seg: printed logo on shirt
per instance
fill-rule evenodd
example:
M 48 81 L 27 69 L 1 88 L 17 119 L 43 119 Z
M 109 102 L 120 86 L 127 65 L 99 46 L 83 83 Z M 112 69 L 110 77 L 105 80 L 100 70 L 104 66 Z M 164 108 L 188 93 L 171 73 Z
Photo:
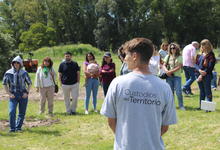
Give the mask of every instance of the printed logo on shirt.
M 124 94 L 129 97 L 124 98 L 124 101 L 131 102 L 129 103 L 139 104 L 154 105 L 159 105 L 157 106 L 161 105 L 161 101 L 159 101 L 156 94 L 147 92 L 133 91 L 129 90 L 131 89 L 126 89 L 125 91 L 124 89 Z

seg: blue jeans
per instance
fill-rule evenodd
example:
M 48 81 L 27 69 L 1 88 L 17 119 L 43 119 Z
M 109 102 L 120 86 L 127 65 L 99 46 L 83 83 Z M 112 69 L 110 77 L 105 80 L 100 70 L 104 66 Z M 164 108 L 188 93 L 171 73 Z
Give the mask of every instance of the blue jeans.
M 10 127 L 10 131 L 21 130 L 21 126 L 22 127 L 26 112 L 27 105 L 28 101 L 28 98 L 22 98 L 23 94 L 24 93 L 14 93 L 15 98 L 10 98 L 9 103 L 9 117 Z M 17 105 L 19 105 L 18 108 L 19 112 L 18 117 L 16 122 L 16 113 Z
M 189 93 L 191 93 L 191 86 L 190 88 L 191 84 L 195 81 L 195 68 L 187 66 L 183 66 L 183 69 L 185 74 L 186 82 L 184 86 L 183 85 L 183 89 L 184 89 Z
M 205 100 L 206 98 L 206 100 L 211 102 L 212 101 L 212 97 L 211 84 L 212 75 L 210 74 L 206 74 L 208 75 L 201 77 L 203 78 L 202 81 L 198 82 L 198 84 L 200 91 L 200 108 L 201 106 L 201 100 Z
M 212 77 L 213 77 L 211 81 L 211 87 L 213 88 L 217 88 L 217 72 L 212 71 L 214 72 L 212 72 Z
M 90 98 L 91 93 L 92 91 L 93 99 L 93 106 L 95 110 L 96 108 L 97 101 L 97 97 L 99 82 L 97 78 L 89 78 L 88 80 L 87 78 L 86 88 L 86 92 L 85 105 L 85 109 L 88 110 Z
M 106 96 L 110 83 L 102 83 L 103 88 L 104 96 Z
M 173 93 L 173 95 L 175 90 L 178 99 L 178 103 L 179 107 L 184 107 L 183 103 L 183 99 L 181 85 L 181 77 L 175 76 L 171 76 L 173 77 L 168 77 L 166 80 L 166 81 L 170 86 Z

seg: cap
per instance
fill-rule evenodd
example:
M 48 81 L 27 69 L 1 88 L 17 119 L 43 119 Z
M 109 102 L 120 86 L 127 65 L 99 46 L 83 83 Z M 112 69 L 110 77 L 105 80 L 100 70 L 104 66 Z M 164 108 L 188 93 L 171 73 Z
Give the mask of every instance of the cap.
M 111 57 L 111 53 L 109 52 L 105 52 L 104 57 Z

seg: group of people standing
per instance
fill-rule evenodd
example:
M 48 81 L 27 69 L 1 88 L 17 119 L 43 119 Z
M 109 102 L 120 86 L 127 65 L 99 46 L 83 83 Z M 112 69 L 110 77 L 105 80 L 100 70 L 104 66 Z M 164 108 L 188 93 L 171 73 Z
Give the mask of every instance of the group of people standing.
M 199 100 L 200 104 L 198 109 L 201 109 L 201 101 L 203 100 L 212 101 L 212 94 L 211 85 L 213 77 L 213 71 L 216 61 L 215 55 L 213 52 L 213 47 L 211 43 L 208 39 L 204 39 L 199 43 L 195 41 L 188 45 L 183 48 L 182 55 L 181 54 L 180 46 L 176 43 L 169 44 L 166 42 L 162 43 L 161 48 L 159 52 L 162 60 L 163 68 L 167 76 L 166 81 L 170 86 L 174 94 L 175 90 L 178 100 L 179 107 L 181 110 L 185 110 L 182 93 L 183 92 L 186 96 L 193 95 L 191 88 L 192 83 L 197 79 L 198 84 L 200 92 L 200 96 Z M 181 74 L 183 68 L 185 76 L 186 82 L 182 87 L 181 78 Z M 196 53 L 196 49 L 200 49 L 200 52 Z
M 27 72 L 23 68 L 23 62 L 22 57 L 18 56 L 13 59 L 11 64 L 12 68 L 6 72 L 3 79 L 3 83 L 5 90 L 9 96 L 9 112 L 10 128 L 10 132 L 20 131 L 22 126 L 26 111 L 28 100 L 28 96 L 30 88 L 32 83 L 30 78 Z M 95 112 L 98 112 L 96 106 L 97 102 L 97 98 L 98 88 L 100 83 L 102 84 L 104 96 L 106 95 L 109 86 L 111 82 L 116 76 L 115 69 L 115 65 L 112 60 L 110 51 L 104 54 L 101 66 L 97 65 L 94 54 L 90 52 L 91 53 L 86 54 L 85 61 L 83 64 L 83 70 L 85 77 L 85 87 L 86 91 L 85 102 L 85 114 L 89 114 L 89 103 L 91 94 L 92 92 L 93 104 L 93 108 Z M 80 71 L 80 67 L 77 62 L 73 61 L 71 52 L 66 52 L 64 55 L 64 59 L 59 66 L 58 72 L 59 80 L 61 84 L 65 102 L 66 112 L 69 115 L 75 115 L 76 113 L 77 104 L 79 93 Z M 39 112 L 41 114 L 45 113 L 45 109 L 46 101 L 48 102 L 48 115 L 53 116 L 53 106 L 54 96 L 56 81 L 56 72 L 53 67 L 53 60 L 49 57 L 45 57 L 43 60 L 36 73 L 34 86 L 36 87 L 36 91 L 40 93 L 40 97 Z M 18 105 L 19 112 L 18 117 L 16 122 L 16 111 Z
M 115 71 L 115 65 L 112 61 L 111 54 L 110 52 L 106 52 L 103 57 L 102 64 L 103 65 L 99 66 L 96 61 L 93 53 L 90 52 L 86 54 L 85 60 L 83 63 L 83 70 L 85 77 L 85 89 L 86 93 L 84 107 L 85 105 L 85 114 L 89 114 L 89 104 L 91 93 L 92 95 L 92 99 L 94 112 L 98 112 L 96 107 L 97 103 L 97 97 L 99 84 L 101 83 L 103 88 L 104 96 L 106 95 L 109 86 L 111 82 L 116 76 Z M 80 67 L 77 62 L 73 61 L 72 57 L 73 57 L 71 52 L 66 52 L 64 55 L 64 60 L 59 66 L 58 72 L 59 74 L 59 80 L 61 84 L 64 97 L 64 99 L 66 110 L 67 115 L 75 115 L 76 113 L 77 103 L 79 94 L 80 72 Z M 56 74 L 52 66 L 53 63 L 50 57 L 45 57 L 42 64 L 39 68 L 36 74 L 35 82 L 35 86 L 40 92 L 40 113 L 44 113 L 46 98 L 48 102 L 48 110 L 49 115 L 53 115 L 53 104 L 54 86 L 55 84 L 54 79 L 56 79 Z
M 100 113 L 108 118 L 108 123 L 115 135 L 114 148 L 116 150 L 144 150 L 153 149 L 160 150 L 165 149 L 162 137 L 169 129 L 169 125 L 177 123 L 174 99 L 174 92 L 176 92 L 179 108 L 181 110 L 185 110 L 183 100 L 182 91 L 188 95 L 192 95 L 191 85 L 196 78 L 200 89 L 200 102 L 203 100 L 212 101 L 211 83 L 212 75 L 212 71 L 215 65 L 216 61 L 212 45 L 209 40 L 205 39 L 200 42 L 193 42 L 185 47 L 182 56 L 180 46 L 176 43 L 162 43 L 161 49 L 158 54 L 154 45 L 150 40 L 143 38 L 135 38 L 123 44 L 119 49 L 120 57 L 124 56 L 123 60 L 126 64 L 122 64 L 122 73 L 125 67 L 126 68 L 133 71 L 122 76 L 116 77 L 111 84 Z M 183 68 L 186 76 L 186 82 L 182 88 L 181 77 L 182 68 Z M 196 50 L 200 45 L 200 50 L 199 54 L 196 54 Z M 156 76 L 166 79 L 166 82 L 163 81 Z
M 106 96 L 107 92 L 107 91 L 112 80 L 116 77 L 115 68 L 115 63 L 113 63 L 110 52 L 106 52 L 103 57 L 101 66 L 99 68 L 99 66 L 96 61 L 95 58 L 94 54 L 90 52 L 91 53 L 86 54 L 86 58 L 84 63 L 83 64 L 83 71 L 85 75 L 85 86 L 86 90 L 85 107 L 85 114 L 89 114 L 89 103 L 91 94 L 92 92 L 93 102 L 93 106 L 94 112 L 97 112 L 96 103 L 97 105 L 97 98 L 99 83 L 101 83 L 102 84 L 104 96 Z
M 107 52 L 104 54 L 101 66 L 96 62 L 94 54 L 90 53 L 86 54 L 85 60 L 83 63 L 83 72 L 85 76 L 85 87 L 86 91 L 85 102 L 85 114 L 89 114 L 89 104 L 91 93 L 93 98 L 93 106 L 94 112 L 97 112 L 97 95 L 100 82 L 102 85 L 105 98 L 100 113 L 108 118 L 108 123 L 110 127 L 115 134 L 115 140 L 114 149 L 118 150 L 127 149 L 125 150 L 164 149 L 164 144 L 161 136 L 168 131 L 169 125 L 177 123 L 176 111 L 174 100 L 174 91 L 177 94 L 179 109 L 184 110 L 182 91 L 188 95 L 192 94 L 191 85 L 196 78 L 200 89 L 200 100 L 212 101 L 211 80 L 213 78 L 212 74 L 216 61 L 212 46 L 209 40 L 205 39 L 200 42 L 193 42 L 185 47 L 181 56 L 181 51 L 180 46 L 176 43 L 162 43 L 161 50 L 157 51 L 156 48 L 150 40 L 145 38 L 135 38 L 123 44 L 118 51 L 118 55 L 122 62 L 120 73 L 121 76 L 116 77 L 115 66 L 111 57 L 111 53 Z M 25 115 L 31 83 L 28 73 L 22 69 L 23 64 L 21 58 L 18 56 L 12 60 L 12 68 L 5 73 L 3 80 L 4 87 L 10 98 L 9 105 L 10 132 L 21 131 L 21 129 Z M 67 114 L 72 115 L 76 114 L 77 101 L 79 93 L 80 69 L 78 63 L 72 60 L 72 53 L 66 52 L 58 70 L 59 76 L 59 81 L 61 82 Z M 40 113 L 44 113 L 46 100 L 48 101 L 48 111 L 49 115 L 53 115 L 53 103 L 56 74 L 53 68 L 53 62 L 51 58 L 45 57 L 40 67 L 38 68 L 35 79 L 35 85 L 40 94 Z M 182 67 L 186 76 L 186 82 L 182 87 L 181 78 Z M 164 73 L 165 82 L 157 77 Z M 16 110 L 18 104 L 19 112 L 16 122 Z M 196 55 L 196 49 L 200 48 L 200 53 Z

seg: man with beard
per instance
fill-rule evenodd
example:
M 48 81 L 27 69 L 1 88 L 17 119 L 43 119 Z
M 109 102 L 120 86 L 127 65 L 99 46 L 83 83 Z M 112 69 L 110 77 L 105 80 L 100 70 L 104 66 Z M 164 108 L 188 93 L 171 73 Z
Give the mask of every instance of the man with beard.
M 70 115 L 75 115 L 76 113 L 77 102 L 79 90 L 80 71 L 80 67 L 78 66 L 77 62 L 72 61 L 72 53 L 70 52 L 66 52 L 64 58 L 66 59 L 60 64 L 59 68 L 58 73 L 59 71 L 59 79 L 62 85 L 66 109 L 67 114 Z M 72 103 L 70 99 L 70 98 L 70 94 L 72 98 Z

